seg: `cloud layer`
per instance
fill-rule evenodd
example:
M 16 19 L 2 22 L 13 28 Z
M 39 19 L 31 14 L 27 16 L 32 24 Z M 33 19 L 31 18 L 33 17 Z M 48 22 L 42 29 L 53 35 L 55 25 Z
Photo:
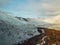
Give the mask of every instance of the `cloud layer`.
M 36 17 L 36 16 L 39 17 L 51 17 L 55 16 L 60 15 L 60 0 L 16 0 L 12 2 L 18 1 L 18 4 L 13 5 L 12 3 L 13 6 L 10 7 L 13 9 L 9 9 L 16 12 L 20 15 L 25 15 L 29 16 L 27 15 L 31 16 L 29 15 L 33 16 L 32 15 Z M 2 4 L 3 5 L 9 1 L 7 0 L 0 0 L 0 6 Z M 22 1 L 22 3 L 19 3 L 19 1 Z M 26 2 L 26 3 L 25 4 L 25 2 Z
M 23 7 L 23 8 L 18 5 L 16 9 L 17 11 L 21 11 L 21 10 L 24 11 L 31 13 L 32 11 L 32 14 L 38 16 L 39 17 L 40 16 L 44 17 L 42 16 L 47 16 L 47 17 L 51 16 L 52 17 L 53 16 L 60 15 L 60 0 L 27 0 L 28 2 L 28 4 Z M 20 10 L 19 10 L 19 9 L 20 9 Z

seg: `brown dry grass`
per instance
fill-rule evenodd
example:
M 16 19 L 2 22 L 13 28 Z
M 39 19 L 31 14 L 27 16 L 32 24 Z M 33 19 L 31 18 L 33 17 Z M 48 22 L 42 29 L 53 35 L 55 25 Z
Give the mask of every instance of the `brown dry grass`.
M 54 29 L 50 29 L 46 28 L 43 30 L 45 30 L 45 34 L 47 37 L 46 41 L 47 39 L 48 41 L 47 40 L 48 44 L 49 45 L 53 44 L 60 45 L 60 31 Z

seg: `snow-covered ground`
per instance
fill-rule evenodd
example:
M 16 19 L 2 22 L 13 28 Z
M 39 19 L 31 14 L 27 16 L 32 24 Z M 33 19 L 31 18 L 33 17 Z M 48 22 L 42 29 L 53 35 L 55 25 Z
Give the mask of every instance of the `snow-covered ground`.
M 38 32 L 36 27 L 33 25 L 25 23 L 27 22 L 21 21 L 19 20 L 12 16 L 11 16 L 4 12 L 0 12 L 0 45 L 11 45 L 19 42 L 22 43 L 23 41 L 28 39 L 34 36 L 39 35 L 39 32 Z

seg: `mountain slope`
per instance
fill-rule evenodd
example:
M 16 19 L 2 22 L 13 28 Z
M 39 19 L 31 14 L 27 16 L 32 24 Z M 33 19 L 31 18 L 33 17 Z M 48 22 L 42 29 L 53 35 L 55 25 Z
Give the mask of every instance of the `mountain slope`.
M 22 18 L 17 18 L 9 15 L 9 14 L 5 12 L 1 12 L 0 10 L 0 45 L 10 45 L 15 44 L 19 42 L 19 43 L 23 43 L 24 41 L 29 39 L 37 35 L 41 35 L 40 34 L 37 30 L 37 27 L 50 28 L 56 29 L 60 29 L 60 22 L 59 24 L 60 21 L 59 20 L 60 18 L 58 18 L 59 16 L 53 18 L 53 22 L 52 19 L 47 20 L 41 19 L 28 18 L 24 18 L 20 17 Z M 56 22 L 56 18 L 58 22 L 57 24 Z M 50 22 L 51 22 L 51 23 L 50 24 Z
M 19 42 L 22 43 L 23 41 L 28 39 L 32 37 L 40 34 L 37 30 L 38 29 L 34 26 L 30 24 L 26 24 L 26 22 L 22 21 L 19 20 L 14 17 L 7 14 L 8 13 L 2 12 L 0 10 L 0 45 L 11 45 Z

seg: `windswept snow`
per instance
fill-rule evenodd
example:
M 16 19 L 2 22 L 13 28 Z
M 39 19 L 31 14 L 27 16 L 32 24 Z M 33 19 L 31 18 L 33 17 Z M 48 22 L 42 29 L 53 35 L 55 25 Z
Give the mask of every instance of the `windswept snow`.
M 30 21 L 28 23 L 36 26 L 37 27 L 44 27 L 45 28 L 50 26 L 53 25 L 47 22 L 43 21 L 43 19 L 37 19 L 39 18 L 34 19 L 36 18 L 27 19 Z
M 4 12 L 0 12 L 0 45 L 12 45 L 12 44 L 20 42 L 21 43 L 25 40 L 26 40 L 34 36 L 39 35 L 39 34 L 36 27 L 34 25 L 28 24 L 27 24 L 23 21 L 21 21 L 12 16 L 11 16 Z

